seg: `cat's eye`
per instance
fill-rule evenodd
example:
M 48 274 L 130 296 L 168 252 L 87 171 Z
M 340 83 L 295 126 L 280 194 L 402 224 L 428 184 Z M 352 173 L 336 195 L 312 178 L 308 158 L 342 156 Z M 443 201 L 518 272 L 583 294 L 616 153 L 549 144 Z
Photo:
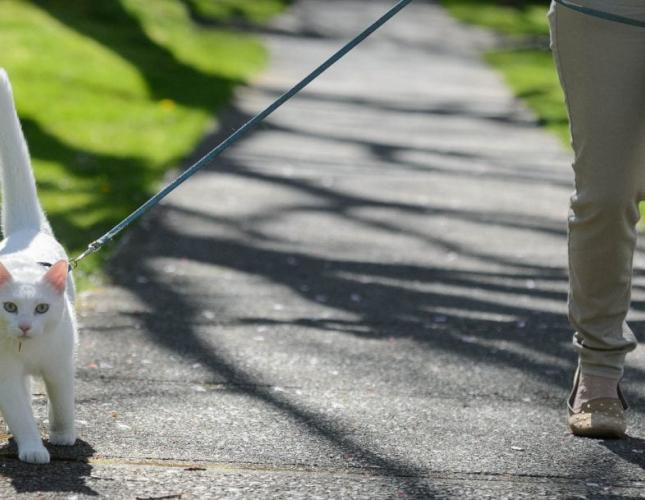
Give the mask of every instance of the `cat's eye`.
M 42 304 L 38 304 L 35 309 L 35 312 L 39 314 L 43 314 L 47 312 L 49 308 L 49 306 L 48 304 L 40 303 Z
M 3 306 L 6 311 L 10 313 L 16 313 L 18 309 L 17 305 L 15 303 L 11 302 L 4 302 Z

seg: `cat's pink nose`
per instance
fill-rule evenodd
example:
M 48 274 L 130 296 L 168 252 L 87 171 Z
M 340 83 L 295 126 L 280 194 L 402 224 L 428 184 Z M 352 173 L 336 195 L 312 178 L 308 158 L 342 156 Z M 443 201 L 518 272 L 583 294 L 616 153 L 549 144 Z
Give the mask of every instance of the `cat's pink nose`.
M 31 327 L 28 325 L 19 325 L 19 329 L 23 332 L 23 335 L 26 335 L 29 331 Z

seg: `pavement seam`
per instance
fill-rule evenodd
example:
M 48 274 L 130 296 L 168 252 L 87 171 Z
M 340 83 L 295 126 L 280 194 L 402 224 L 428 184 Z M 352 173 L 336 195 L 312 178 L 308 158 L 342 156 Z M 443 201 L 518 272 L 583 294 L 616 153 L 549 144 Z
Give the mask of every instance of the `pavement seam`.
M 343 468 L 330 466 L 308 466 L 300 464 L 289 464 L 279 465 L 244 462 L 211 462 L 189 461 L 170 459 L 129 459 L 121 457 L 97 457 L 84 460 L 62 459 L 53 458 L 54 462 L 65 463 L 84 463 L 94 466 L 105 466 L 151 468 L 182 469 L 189 471 L 233 472 L 282 473 L 306 473 L 315 475 L 355 477 L 360 476 L 378 478 L 389 477 L 430 479 L 452 481 L 505 481 L 533 483 L 542 483 L 548 481 L 567 483 L 573 481 L 586 483 L 589 478 L 560 475 L 482 472 L 454 472 L 446 470 L 429 471 L 423 474 L 407 473 L 403 471 L 361 466 Z M 644 482 L 635 479 L 616 482 L 597 482 L 600 487 L 642 487 Z

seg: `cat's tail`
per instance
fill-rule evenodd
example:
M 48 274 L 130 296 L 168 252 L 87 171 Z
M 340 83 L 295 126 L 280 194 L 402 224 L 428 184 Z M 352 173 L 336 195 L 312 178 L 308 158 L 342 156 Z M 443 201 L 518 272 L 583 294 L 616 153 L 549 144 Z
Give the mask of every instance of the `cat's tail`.
M 13 233 L 20 230 L 27 229 L 52 233 L 38 199 L 34 175 L 32 170 L 28 148 L 23 134 L 14 103 L 13 95 L 8 76 L 4 69 L 0 68 L 0 160 L 2 189 L 1 220 L 4 237 L 8 237 Z

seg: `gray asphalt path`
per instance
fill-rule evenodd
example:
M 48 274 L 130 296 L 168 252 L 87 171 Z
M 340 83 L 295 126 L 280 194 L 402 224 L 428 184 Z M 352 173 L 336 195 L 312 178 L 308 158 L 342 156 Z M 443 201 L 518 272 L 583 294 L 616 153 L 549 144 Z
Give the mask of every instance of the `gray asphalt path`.
M 632 404 L 630 438 L 622 441 L 580 440 L 566 433 L 564 403 L 574 363 L 566 314 L 566 221 L 568 197 L 572 189 L 568 151 L 542 129 L 477 55 L 492 39 L 484 33 L 455 23 L 436 5 L 419 1 L 210 168 L 183 186 L 123 240 L 110 268 L 113 283 L 82 298 L 79 364 L 78 415 L 82 443 L 72 449 L 54 449 L 55 463 L 46 467 L 22 466 L 6 446 L 0 469 L 0 497 L 21 493 L 32 496 L 142 498 L 535 498 L 540 496 L 570 498 L 637 497 L 645 493 L 645 447 L 643 423 L 645 376 L 642 354 L 632 356 L 624 385 Z M 262 34 L 273 55 L 268 72 L 240 94 L 218 130 L 203 145 L 211 145 L 265 105 L 391 4 L 382 0 L 303 0 Z M 636 330 L 643 322 L 643 253 L 638 250 L 632 318 Z M 44 417 L 43 396 L 36 396 L 36 411 Z

